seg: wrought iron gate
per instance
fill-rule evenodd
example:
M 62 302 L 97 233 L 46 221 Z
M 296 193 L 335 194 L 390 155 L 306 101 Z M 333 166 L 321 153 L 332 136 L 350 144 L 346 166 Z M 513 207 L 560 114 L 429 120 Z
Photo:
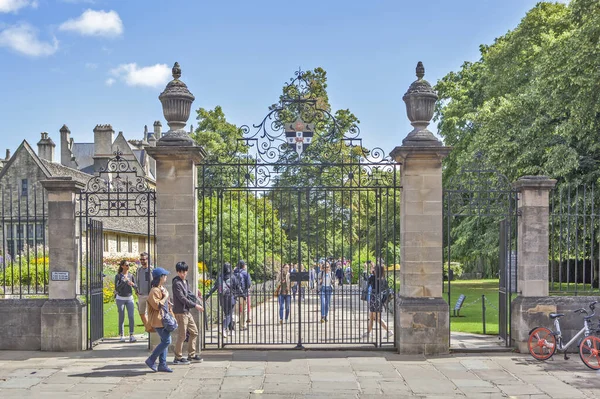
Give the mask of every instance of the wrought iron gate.
M 497 274 L 493 269 L 487 271 L 488 277 L 498 276 L 499 280 L 497 309 L 491 302 L 482 304 L 482 309 L 489 309 L 498 315 L 498 331 L 506 346 L 511 346 L 510 317 L 510 304 L 517 289 L 516 282 L 517 252 L 517 193 L 504 175 L 486 165 L 482 154 L 477 152 L 474 162 L 464 167 L 444 185 L 444 272 L 444 278 L 447 282 L 446 291 L 448 302 L 451 307 L 461 293 L 452 293 L 453 264 L 468 261 L 480 261 L 482 257 L 486 257 L 492 267 L 497 264 Z M 482 300 L 486 302 L 486 298 L 467 298 L 467 302 Z M 459 234 L 461 238 L 460 243 L 455 242 Z M 485 312 L 482 316 L 482 324 L 486 319 Z
M 109 287 L 114 278 L 115 270 L 104 270 L 104 256 L 109 255 L 114 257 L 137 256 L 141 252 L 147 252 L 150 265 L 155 257 L 155 244 L 156 192 L 149 184 L 148 179 L 141 174 L 121 152 L 117 151 L 107 163 L 94 177 L 90 178 L 85 187 L 78 195 L 78 208 L 76 215 L 79 221 L 80 241 L 80 257 L 81 277 L 80 291 L 87 304 L 88 330 L 88 349 L 92 348 L 96 343 L 104 337 L 104 289 Z M 137 251 L 133 254 L 133 247 L 137 247 Z M 136 245 L 132 244 L 135 237 Z
M 385 156 L 381 149 L 364 149 L 357 126 L 342 131 L 334 117 L 318 107 L 317 101 L 310 96 L 310 84 L 299 71 L 297 77 L 283 92 L 288 93 L 254 129 L 242 126 L 243 137 L 238 140 L 238 147 L 228 155 L 208 159 L 199 169 L 199 203 L 200 220 L 199 253 L 201 276 L 205 299 L 205 347 L 277 345 L 302 347 L 306 345 L 360 345 L 393 346 L 395 341 L 380 324 L 376 323 L 367 337 L 369 302 L 360 298 L 372 265 L 378 265 L 390 285 L 381 318 L 393 332 L 393 304 L 399 260 L 400 230 L 400 166 Z M 248 298 L 238 299 L 232 309 L 222 284 L 225 263 L 234 270 L 241 259 L 254 280 Z M 319 284 L 319 272 L 328 265 L 332 273 L 338 273 L 331 294 Z M 285 264 L 291 270 L 289 295 L 278 295 L 277 289 Z
M 87 281 L 89 324 L 89 344 L 90 346 L 104 337 L 103 286 L 103 233 L 102 222 L 97 220 L 88 220 L 86 232 L 87 247 L 88 249 L 86 262 L 87 266 Z

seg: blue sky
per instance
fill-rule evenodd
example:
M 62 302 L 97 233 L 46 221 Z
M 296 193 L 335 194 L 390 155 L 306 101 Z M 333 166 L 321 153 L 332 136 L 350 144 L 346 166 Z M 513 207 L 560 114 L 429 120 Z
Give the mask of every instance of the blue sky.
M 358 1 L 354 0 L 250 1 L 76 0 L 0 0 L 0 84 L 3 100 L 0 109 L 0 157 L 8 147 L 13 152 L 24 138 L 34 146 L 46 130 L 58 145 L 60 127 L 67 123 L 76 142 L 93 142 L 93 129 L 96 124 L 111 124 L 116 132 L 123 131 L 127 138 L 141 138 L 144 124 L 151 127 L 154 120 L 161 120 L 166 128 L 158 96 L 169 79 L 171 66 L 176 60 L 182 65 L 182 78 L 196 98 L 192 109 L 221 105 L 229 121 L 238 125 L 257 123 L 266 115 L 268 106 L 277 101 L 283 85 L 300 66 L 304 71 L 321 65 L 328 73 L 328 92 L 333 109 L 348 108 L 360 119 L 361 134 L 367 147 L 380 147 L 389 153 L 411 131 L 402 97 L 413 80 L 417 61 L 423 61 L 426 69 L 425 78 L 433 84 L 451 70 L 457 70 L 464 61 L 479 59 L 478 45 L 492 43 L 495 38 L 514 28 L 537 0 L 498 0 Z

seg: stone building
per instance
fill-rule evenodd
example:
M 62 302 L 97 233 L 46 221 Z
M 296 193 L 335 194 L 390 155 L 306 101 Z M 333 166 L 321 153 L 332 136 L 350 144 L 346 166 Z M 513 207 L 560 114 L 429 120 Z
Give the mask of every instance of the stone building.
M 54 177 L 68 177 L 85 185 L 118 153 L 151 188 L 155 188 L 156 162 L 147 154 L 146 147 L 155 146 L 162 133 L 160 121 L 155 121 L 153 133 L 146 128 L 141 140 L 126 140 L 121 131 L 116 136 L 111 125 L 97 125 L 94 129 L 94 143 L 75 143 L 68 128 L 65 124 L 60 130 L 60 159 L 55 158 L 56 145 L 46 132 L 42 131 L 37 153 L 25 139 L 12 155 L 7 149 L 6 159 L 0 161 L 0 255 L 6 254 L 13 257 L 26 249 L 45 244 L 47 228 L 47 194 L 39 182 Z M 149 249 L 154 243 L 153 237 L 148 244 L 148 224 L 146 220 L 130 217 L 123 218 L 101 218 L 104 229 L 104 256 L 134 256 Z

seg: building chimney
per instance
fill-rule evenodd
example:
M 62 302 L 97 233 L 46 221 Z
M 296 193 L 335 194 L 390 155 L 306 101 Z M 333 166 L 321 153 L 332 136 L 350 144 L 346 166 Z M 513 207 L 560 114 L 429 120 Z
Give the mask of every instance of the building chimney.
M 111 125 L 107 124 L 108 125 L 97 125 L 94 129 L 94 157 L 108 157 L 112 156 L 112 145 L 114 138 L 114 131 Z
M 38 147 L 38 156 L 42 159 L 46 160 L 50 162 L 54 162 L 55 148 L 55 144 L 49 136 L 47 132 L 42 132 L 40 141 L 37 143 Z
M 65 166 L 73 168 L 77 168 L 77 164 L 74 162 L 72 150 L 73 140 L 70 136 L 71 133 L 69 129 L 66 125 L 63 125 L 60 130 L 60 140 L 61 152 L 60 163 Z
M 8 161 L 10 160 L 11 154 L 10 149 L 6 149 L 6 155 L 5 160 Z
M 142 141 L 144 142 L 142 143 L 147 143 L 148 141 L 148 128 L 146 124 L 144 127 L 144 132 Z
M 113 157 L 112 150 L 112 146 L 114 139 L 114 131 L 111 125 L 107 124 L 108 125 L 97 125 L 94 129 L 94 153 L 93 157 L 94 161 L 94 169 L 96 172 L 105 167 L 110 159 Z
M 160 121 L 155 121 L 153 127 L 154 125 L 154 133 L 155 139 L 159 140 L 162 136 L 162 125 Z

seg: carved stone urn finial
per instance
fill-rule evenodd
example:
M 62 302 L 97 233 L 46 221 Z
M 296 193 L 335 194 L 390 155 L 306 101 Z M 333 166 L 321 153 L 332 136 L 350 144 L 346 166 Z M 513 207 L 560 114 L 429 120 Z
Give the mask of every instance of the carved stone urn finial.
M 185 83 L 180 80 L 181 74 L 181 69 L 179 63 L 175 62 L 172 71 L 173 80 L 168 83 L 164 91 L 160 94 L 159 99 L 161 101 L 163 109 L 163 114 L 170 128 L 166 134 L 158 140 L 157 146 L 169 145 L 186 146 L 194 145 L 194 141 L 184 129 L 190 114 L 191 105 L 195 98 L 188 89 Z
M 407 115 L 411 123 L 414 128 L 403 141 L 403 145 L 408 146 L 441 146 L 442 144 L 427 128 L 433 116 L 435 103 L 438 98 L 436 93 L 428 82 L 424 80 L 425 70 L 423 63 L 419 61 L 416 68 L 416 75 L 418 79 L 411 84 L 408 90 L 403 97 L 406 107 Z
M 173 78 L 178 80 L 181 76 L 181 70 L 180 66 L 178 62 L 175 62 L 175 63 L 172 69 L 172 74 Z
M 423 79 L 425 73 L 425 69 L 422 62 L 420 61 L 419 61 L 416 68 L 416 76 L 417 76 L 419 80 Z

